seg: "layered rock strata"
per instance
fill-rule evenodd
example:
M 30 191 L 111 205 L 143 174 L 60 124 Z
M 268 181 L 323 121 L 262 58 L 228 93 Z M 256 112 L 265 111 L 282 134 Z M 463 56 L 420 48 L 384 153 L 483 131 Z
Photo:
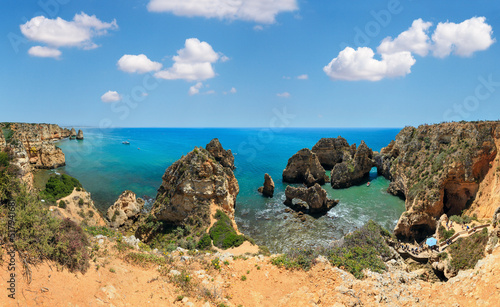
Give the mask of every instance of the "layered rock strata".
M 141 198 L 137 198 L 135 193 L 131 191 L 127 190 L 122 193 L 114 204 L 109 208 L 107 212 L 107 217 L 112 227 L 119 227 L 123 225 L 128 222 L 134 222 L 144 207 L 145 201 Z
M 323 185 L 328 181 L 328 177 L 326 174 L 325 170 L 321 165 L 316 155 L 311 150 L 304 148 L 299 151 L 290 158 L 285 169 L 282 174 L 283 182 L 294 183 L 303 183 L 308 186 L 312 186 L 316 183 Z

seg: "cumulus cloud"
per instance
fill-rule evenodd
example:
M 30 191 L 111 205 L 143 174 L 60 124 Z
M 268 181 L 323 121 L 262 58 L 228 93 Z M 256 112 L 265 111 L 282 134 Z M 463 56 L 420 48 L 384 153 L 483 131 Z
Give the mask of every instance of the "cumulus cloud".
M 485 22 L 487 18 L 483 17 L 474 17 L 458 24 L 450 22 L 440 23 L 437 26 L 432 38 L 434 43 L 433 54 L 434 56 L 444 58 L 452 53 L 463 57 L 471 56 L 474 52 L 488 49 L 495 41 L 492 37 L 493 33 L 491 26 Z
M 360 47 L 356 50 L 347 46 L 343 51 L 326 66 L 322 69 L 332 80 L 339 80 L 356 81 L 361 80 L 378 81 L 384 78 L 393 78 L 403 76 L 411 72 L 411 68 L 415 61 L 410 52 L 406 51 L 390 54 L 382 54 L 380 61 L 374 58 L 375 55 L 372 49 L 367 47 Z
M 200 90 L 203 86 L 202 82 L 199 82 L 189 88 L 188 94 L 191 96 L 194 95 L 199 94 Z
M 200 81 L 212 78 L 215 76 L 215 72 L 213 68 L 212 64 L 218 61 L 220 57 L 220 54 L 215 52 L 210 44 L 206 42 L 201 42 L 196 38 L 190 38 L 185 41 L 185 47 L 177 51 L 178 55 L 173 57 L 174 62 L 173 66 L 165 70 L 160 71 L 155 74 L 155 77 L 170 80 L 181 79 L 189 81 Z
M 57 49 L 48 47 L 40 46 L 33 46 L 28 50 L 28 54 L 32 56 L 41 57 L 49 57 L 58 59 L 61 55 L 61 51 Z
M 292 95 L 288 92 L 284 92 L 282 93 L 278 93 L 277 96 L 283 98 L 288 98 Z
M 99 20 L 95 15 L 89 16 L 83 12 L 75 15 L 72 21 L 67 21 L 59 17 L 55 19 L 50 19 L 43 16 L 38 16 L 33 18 L 20 26 L 21 31 L 26 38 L 30 40 L 46 44 L 52 49 L 63 47 L 77 47 L 87 50 L 99 47 L 93 41 L 93 37 L 101 36 L 107 34 L 109 30 L 116 30 L 118 27 L 115 19 L 109 23 Z
M 306 80 L 308 79 L 308 75 L 307 74 L 304 74 L 297 76 L 297 79 L 302 80 Z
M 220 19 L 237 20 L 254 21 L 259 23 L 268 24 L 274 23 L 276 15 L 282 12 L 291 12 L 298 9 L 297 0 L 201 0 L 150 0 L 148 6 L 148 10 L 152 12 L 169 12 L 178 16 L 216 18 Z
M 381 54 L 391 54 L 405 51 L 409 51 L 418 55 L 423 56 L 427 55 L 431 46 L 430 38 L 427 33 L 432 24 L 431 22 L 425 22 L 421 19 L 413 20 L 412 26 L 407 30 L 398 35 L 398 37 L 394 39 L 388 37 L 384 39 L 377 49 L 377 52 Z
M 230 93 L 231 93 L 233 94 L 237 92 L 236 88 L 232 87 L 230 91 Z
M 117 63 L 118 68 L 123 71 L 131 73 L 145 73 L 159 70 L 163 67 L 161 63 L 151 61 L 147 56 L 143 54 L 137 55 L 130 55 L 126 54 L 121 57 Z
M 109 91 L 107 92 L 101 96 L 101 100 L 106 103 L 109 103 L 119 101 L 121 100 L 121 97 L 118 92 L 114 91 Z

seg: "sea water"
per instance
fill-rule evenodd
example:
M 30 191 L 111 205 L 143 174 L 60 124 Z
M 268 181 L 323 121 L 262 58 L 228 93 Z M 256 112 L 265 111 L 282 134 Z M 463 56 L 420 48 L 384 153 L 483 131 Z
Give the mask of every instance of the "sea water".
M 66 166 L 54 171 L 66 173 L 77 178 L 91 194 L 97 206 L 103 213 L 124 190 L 131 190 L 141 197 L 154 198 L 161 183 L 165 169 L 196 146 L 203 147 L 214 138 L 218 138 L 225 149 L 231 149 L 235 158 L 235 175 L 239 183 L 240 189 L 236 205 L 236 220 L 241 231 L 255 239 L 256 243 L 265 245 L 275 252 L 281 252 L 296 247 L 321 245 L 340 238 L 372 219 L 388 229 L 393 229 L 404 208 L 404 201 L 386 192 L 389 182 L 376 174 L 375 168 L 370 174 L 370 187 L 364 184 L 346 189 L 335 190 L 328 184 L 323 186 L 331 198 L 340 200 L 339 204 L 322 217 L 317 218 L 309 217 L 304 223 L 286 211 L 283 204 L 286 185 L 282 181 L 282 172 L 291 156 L 303 148 L 311 148 L 320 138 L 342 136 L 351 144 L 364 140 L 369 147 L 377 151 L 393 140 L 400 129 L 347 129 L 343 128 L 315 129 L 288 128 L 278 131 L 270 129 L 209 128 L 205 129 L 165 128 L 134 128 L 104 129 L 82 128 L 85 136 L 84 141 L 64 140 L 57 144 L 66 155 Z M 256 190 L 263 185 L 264 173 L 269 173 L 276 184 L 274 198 L 264 198 Z M 125 140 L 131 144 L 122 144 Z

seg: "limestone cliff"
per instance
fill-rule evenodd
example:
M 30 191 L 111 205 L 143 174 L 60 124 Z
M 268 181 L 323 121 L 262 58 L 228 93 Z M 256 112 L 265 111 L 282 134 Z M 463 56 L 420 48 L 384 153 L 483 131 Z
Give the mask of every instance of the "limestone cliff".
M 354 144 L 354 148 L 351 149 L 356 151 L 353 155 L 349 155 L 347 151 L 345 153 L 342 162 L 336 164 L 331 171 L 331 184 L 333 188 L 346 188 L 359 183 L 367 176 L 374 165 L 372 150 L 362 140 L 360 146 L 356 149 Z
M 352 157 L 355 153 L 356 145 L 350 146 L 346 140 L 340 136 L 336 138 L 323 138 L 318 141 L 312 148 L 312 152 L 316 154 L 320 163 L 325 169 L 330 170 L 338 163 L 340 163 L 346 159 L 346 157 Z
M 290 158 L 285 169 L 282 174 L 283 182 L 294 183 L 304 183 L 308 186 L 312 186 L 316 183 L 324 185 L 328 178 L 324 169 L 321 165 L 315 153 L 305 147 L 299 151 Z
M 2 131 L 2 137 L 0 140 L 0 150 L 9 147 L 14 157 L 13 164 L 19 167 L 19 175 L 30 187 L 32 184 L 32 168 L 45 169 L 50 169 L 59 167 L 65 165 L 65 156 L 61 149 L 55 146 L 53 142 L 69 137 L 72 131 L 53 124 L 38 124 L 16 123 L 1 123 L 0 127 Z
M 208 150 L 201 148 L 196 148 L 171 165 L 164 174 L 162 184 L 158 191 L 156 201 L 153 207 L 152 212 L 158 220 L 180 225 L 195 225 L 208 228 L 211 222 L 211 212 L 214 208 L 223 210 L 234 221 L 235 201 L 239 191 L 239 186 L 230 166 L 224 167 Z
M 407 127 L 400 131 L 395 140 L 377 154 L 375 159 L 379 173 L 391 180 L 388 192 L 405 198 L 406 211 L 400 218 L 394 232 L 400 237 L 414 238 L 418 241 L 435 232 L 437 221 L 442 214 L 453 215 L 461 214 L 463 210 L 480 213 L 482 217 L 490 218 L 496 207 L 492 203 L 495 197 L 500 197 L 500 187 L 498 177 L 500 173 L 500 167 L 494 168 L 498 163 L 498 149 L 500 134 L 500 122 L 461 122 L 459 123 L 446 123 L 434 125 L 422 125 L 417 128 Z M 477 194 L 481 190 L 484 194 Z
M 119 227 L 127 223 L 132 224 L 141 212 L 144 207 L 145 201 L 141 198 L 137 198 L 135 193 L 127 190 L 122 193 L 117 200 L 107 211 L 107 216 L 109 220 L 112 227 Z

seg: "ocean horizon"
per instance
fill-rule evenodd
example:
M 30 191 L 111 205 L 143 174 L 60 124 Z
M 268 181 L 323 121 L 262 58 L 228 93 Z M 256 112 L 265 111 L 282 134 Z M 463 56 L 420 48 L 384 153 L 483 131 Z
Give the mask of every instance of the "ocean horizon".
M 375 168 L 370 174 L 371 187 L 364 185 L 338 190 L 332 189 L 329 183 L 323 186 L 330 198 L 339 199 L 340 203 L 321 218 L 310 218 L 305 222 L 301 222 L 284 211 L 284 191 L 287 185 L 282 182 L 281 174 L 291 156 L 303 148 L 311 148 L 321 138 L 342 136 L 351 144 L 363 140 L 375 151 L 379 151 L 395 138 L 400 128 L 286 128 L 282 129 L 258 128 L 112 128 L 108 129 L 82 128 L 86 139 L 82 141 L 65 139 L 57 143 L 66 155 L 66 166 L 56 170 L 46 171 L 45 174 L 60 172 L 76 177 L 92 195 L 97 207 L 105 213 L 123 191 L 129 190 L 146 199 L 154 199 L 165 171 L 169 166 L 196 147 L 203 147 L 216 137 L 225 149 L 231 149 L 234 155 L 236 168 L 234 172 L 240 187 L 240 192 L 236 201 L 236 221 L 241 231 L 253 238 L 259 244 L 267 245 L 272 252 L 281 252 L 297 247 L 322 245 L 339 238 L 361 226 L 372 219 L 391 231 L 404 210 L 404 201 L 385 192 L 390 181 L 377 175 Z M 276 185 L 274 197 L 269 199 L 261 196 L 256 190 L 263 184 L 265 173 L 270 173 Z M 121 144 L 126 140 L 130 145 Z

